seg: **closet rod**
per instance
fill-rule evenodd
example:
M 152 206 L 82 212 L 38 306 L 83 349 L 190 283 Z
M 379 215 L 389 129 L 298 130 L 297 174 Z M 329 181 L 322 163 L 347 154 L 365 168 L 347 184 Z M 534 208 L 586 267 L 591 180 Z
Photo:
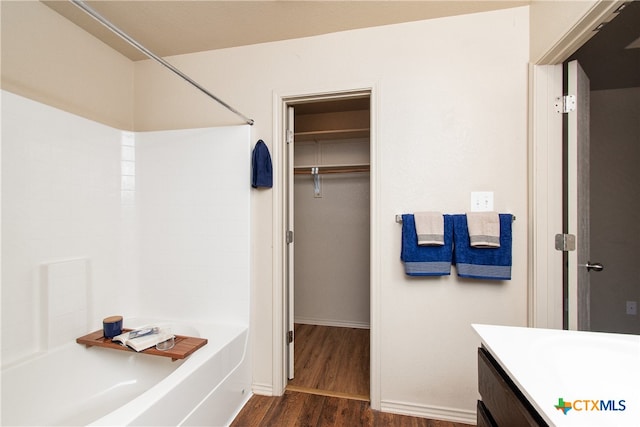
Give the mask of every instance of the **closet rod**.
M 254 120 L 247 117 L 213 94 L 164 59 L 153 53 L 101 15 L 82 0 L 69 0 L 76 6 L 95 19 L 124 40 L 150 58 L 156 61 L 183 79 L 202 92 L 244 120 L 248 125 L 254 125 Z
M 368 165 L 347 165 L 343 166 L 329 166 L 307 167 L 294 167 L 294 175 L 307 174 L 315 174 L 313 169 L 317 169 L 318 174 L 350 173 L 369 172 L 371 167 Z

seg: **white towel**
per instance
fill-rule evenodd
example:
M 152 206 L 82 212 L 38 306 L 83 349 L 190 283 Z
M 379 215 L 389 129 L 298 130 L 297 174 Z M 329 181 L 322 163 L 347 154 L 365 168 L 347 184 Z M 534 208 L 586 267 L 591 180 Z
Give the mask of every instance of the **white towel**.
M 478 248 L 500 248 L 500 222 L 498 212 L 470 212 L 466 214 L 470 241 L 470 246 Z
M 444 246 L 444 218 L 442 212 L 415 212 L 414 217 L 417 237 L 419 246 Z

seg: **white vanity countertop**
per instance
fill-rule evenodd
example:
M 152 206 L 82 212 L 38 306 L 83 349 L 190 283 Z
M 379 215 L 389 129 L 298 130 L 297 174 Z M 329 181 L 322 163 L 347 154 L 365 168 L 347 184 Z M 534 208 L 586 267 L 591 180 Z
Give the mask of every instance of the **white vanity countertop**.
M 485 346 L 549 425 L 554 426 L 607 427 L 640 426 L 640 335 L 630 335 L 473 324 L 473 328 L 477 332 Z M 574 406 L 566 412 L 556 409 L 560 398 Z

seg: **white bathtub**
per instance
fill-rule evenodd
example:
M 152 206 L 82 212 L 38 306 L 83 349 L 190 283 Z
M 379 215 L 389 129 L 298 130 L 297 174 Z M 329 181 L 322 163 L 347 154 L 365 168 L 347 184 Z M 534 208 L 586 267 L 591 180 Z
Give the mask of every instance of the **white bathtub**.
M 251 395 L 250 388 L 251 378 L 249 357 L 247 353 L 248 331 L 246 327 L 235 325 L 202 325 L 189 326 L 175 322 L 163 322 L 171 325 L 173 332 L 179 335 L 198 336 L 209 339 L 207 344 L 185 359 L 173 362 L 169 358 L 85 346 L 72 342 L 2 370 L 2 425 L 82 425 L 111 426 L 138 425 L 170 425 L 227 426 Z M 134 321 L 125 319 L 125 326 L 130 328 L 150 323 L 149 319 Z

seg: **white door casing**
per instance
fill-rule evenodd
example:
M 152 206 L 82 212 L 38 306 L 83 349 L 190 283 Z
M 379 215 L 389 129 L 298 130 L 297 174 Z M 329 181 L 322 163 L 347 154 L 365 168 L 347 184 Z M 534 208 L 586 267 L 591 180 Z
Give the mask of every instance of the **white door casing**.
M 273 338 L 273 385 L 270 392 L 274 395 L 283 395 L 289 374 L 289 363 L 293 364 L 293 346 L 286 346 L 287 334 L 290 329 L 289 320 L 293 323 L 293 292 L 289 293 L 289 286 L 293 287 L 293 281 L 289 282 L 287 276 L 293 277 L 293 259 L 289 260 L 289 249 L 293 257 L 293 246 L 290 249 L 284 236 L 289 229 L 288 216 L 293 220 L 293 206 L 288 204 L 289 199 L 293 203 L 293 193 L 288 194 L 289 188 L 293 191 L 293 146 L 290 154 L 286 142 L 288 121 L 293 122 L 289 115 L 289 107 L 293 107 L 298 103 L 343 98 L 368 96 L 371 101 L 370 107 L 371 121 L 370 149 L 371 157 L 371 206 L 370 210 L 371 222 L 371 260 L 370 291 L 371 297 L 370 374 L 370 402 L 372 409 L 380 410 L 380 354 L 378 330 L 380 312 L 379 305 L 379 262 L 372 261 L 379 258 L 378 230 L 376 226 L 377 211 L 376 138 L 376 99 L 374 85 L 357 88 L 345 88 L 341 90 L 326 90 L 302 95 L 298 93 L 287 95 L 273 93 L 274 111 L 278 112 L 274 117 L 274 140 L 280 141 L 275 151 L 277 160 L 282 166 L 276 174 L 279 186 L 274 188 L 274 230 L 277 236 L 283 236 L 274 241 L 274 283 L 281 283 L 273 288 L 273 322 L 275 334 Z M 287 162 L 291 157 L 291 165 Z
M 556 114 L 553 98 L 562 97 L 562 63 L 595 34 L 593 30 L 600 23 L 610 21 L 624 0 L 605 1 L 595 0 L 580 18 L 565 30 L 543 55 L 533 59 L 529 80 L 531 99 L 529 119 L 530 123 L 529 148 L 530 161 L 529 230 L 530 245 L 529 268 L 529 287 L 528 322 L 531 327 L 562 328 L 563 307 L 562 300 L 563 275 L 562 252 L 555 250 L 555 234 L 562 233 L 562 190 L 563 186 L 562 165 L 562 114 Z
M 529 151 L 529 167 L 532 175 L 529 189 L 531 202 L 529 212 L 530 221 L 529 236 L 532 245 L 529 257 L 529 275 L 531 284 L 529 288 L 529 315 L 528 324 L 533 327 L 561 329 L 563 325 L 563 253 L 555 249 L 555 235 L 562 232 L 563 203 L 562 180 L 563 171 L 562 154 L 562 128 L 563 116 L 557 107 L 562 95 L 563 70 L 561 65 L 533 65 L 530 72 L 532 89 L 530 121 L 532 121 Z

